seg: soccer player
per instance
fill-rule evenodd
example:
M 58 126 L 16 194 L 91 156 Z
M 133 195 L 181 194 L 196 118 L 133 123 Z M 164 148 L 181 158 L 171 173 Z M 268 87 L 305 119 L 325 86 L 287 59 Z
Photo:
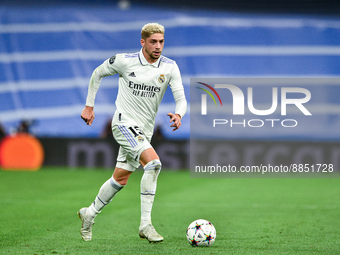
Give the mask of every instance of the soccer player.
M 175 113 L 168 113 L 173 131 L 177 130 L 181 125 L 181 120 L 186 112 L 187 105 L 179 69 L 175 61 L 161 55 L 164 45 L 164 27 L 156 23 L 149 23 L 142 28 L 140 41 L 142 48 L 139 52 L 130 54 L 118 54 L 108 59 L 95 69 L 90 79 L 86 104 L 81 114 L 81 118 L 90 126 L 94 119 L 94 105 L 95 97 L 100 85 L 102 78 L 111 75 L 119 74 L 119 87 L 116 102 L 116 110 L 112 120 L 112 131 L 114 138 L 120 146 L 113 176 L 102 185 L 97 196 L 92 204 L 79 210 L 78 215 L 82 222 L 81 235 L 85 241 L 90 241 L 92 237 L 92 226 L 97 215 L 127 183 L 129 176 L 142 164 L 144 171 L 140 184 L 141 214 L 141 220 L 139 228 L 139 236 L 146 239 L 150 242 L 161 242 L 164 238 L 154 230 L 151 220 L 151 212 L 157 185 L 157 179 L 162 166 L 158 155 L 150 143 L 154 128 L 156 113 L 168 85 L 171 89 L 176 103 Z

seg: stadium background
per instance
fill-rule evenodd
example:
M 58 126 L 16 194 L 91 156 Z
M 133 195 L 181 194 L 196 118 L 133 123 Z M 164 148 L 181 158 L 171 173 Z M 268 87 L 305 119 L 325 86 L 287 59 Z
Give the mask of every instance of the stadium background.
M 29 126 L 29 132 L 39 138 L 45 149 L 45 165 L 84 166 L 96 166 L 113 167 L 117 147 L 113 140 L 103 138 L 103 134 L 115 108 L 114 103 L 117 87 L 117 76 L 104 78 L 96 100 L 96 118 L 92 127 L 87 127 L 79 117 L 85 101 L 88 81 L 93 70 L 107 58 L 121 52 L 135 52 L 139 50 L 140 29 L 146 22 L 159 22 L 166 27 L 166 44 L 163 54 L 176 60 L 180 68 L 188 101 L 190 101 L 189 89 L 190 78 L 195 77 L 339 77 L 340 51 L 340 36 L 339 3 L 331 1 L 233 1 L 186 1 L 165 2 L 139 1 L 43 1 L 2 1 L 0 12 L 0 120 L 6 134 L 14 133 L 22 125 Z M 238 164 L 246 164 L 246 148 L 263 145 L 264 158 L 268 158 L 266 152 L 272 151 L 273 147 L 289 152 L 289 161 L 297 151 L 303 157 L 340 164 L 339 129 L 339 84 L 332 83 L 312 92 L 320 98 L 314 107 L 322 107 L 316 117 L 317 127 L 299 139 L 288 135 L 280 138 L 274 136 L 258 137 L 249 133 L 246 140 L 241 136 L 230 136 L 232 149 L 243 158 Z M 169 127 L 166 113 L 174 108 L 172 93 L 168 90 L 159 109 L 157 124 L 158 131 L 154 142 L 166 168 L 188 168 L 190 124 L 190 108 L 180 130 L 173 133 Z M 276 164 L 274 159 L 268 159 L 270 163 Z

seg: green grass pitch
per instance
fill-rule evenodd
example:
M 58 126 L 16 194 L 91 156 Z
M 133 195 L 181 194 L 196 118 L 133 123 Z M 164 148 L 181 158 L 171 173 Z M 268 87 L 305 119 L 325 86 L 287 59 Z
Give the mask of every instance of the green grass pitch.
M 0 254 L 220 254 L 340 254 L 340 178 L 285 179 L 273 178 L 191 179 L 188 171 L 175 172 L 163 170 L 159 176 L 158 187 L 153 210 L 153 223 L 157 230 L 165 239 L 162 243 L 152 244 L 139 238 L 138 231 L 140 213 L 139 194 L 139 185 L 142 171 L 138 170 L 131 176 L 128 184 L 101 213 L 96 219 L 96 223 L 93 228 L 93 239 L 90 243 L 82 240 L 79 232 L 81 223 L 76 213 L 81 207 L 90 205 L 97 193 L 102 183 L 110 177 L 111 171 L 100 169 L 90 170 L 86 169 L 44 168 L 36 172 L 14 172 L 0 171 Z M 210 247 L 190 247 L 185 235 L 187 226 L 194 220 L 200 218 L 207 219 L 215 225 L 217 232 L 216 242 Z

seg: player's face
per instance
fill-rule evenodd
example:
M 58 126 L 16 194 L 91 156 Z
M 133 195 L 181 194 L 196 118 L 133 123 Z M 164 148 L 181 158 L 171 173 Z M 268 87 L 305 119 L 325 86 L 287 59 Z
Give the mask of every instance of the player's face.
M 164 35 L 160 33 L 156 33 L 147 38 L 145 39 L 147 40 L 141 39 L 141 44 L 143 48 L 143 52 L 144 56 L 149 63 L 153 63 L 156 62 L 161 55 L 164 45 Z

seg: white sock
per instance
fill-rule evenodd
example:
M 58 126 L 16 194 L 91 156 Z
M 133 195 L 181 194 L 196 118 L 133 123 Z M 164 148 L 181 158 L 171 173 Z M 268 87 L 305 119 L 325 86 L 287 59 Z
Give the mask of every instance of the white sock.
M 157 180 L 159 173 L 161 169 L 161 164 L 160 160 L 155 160 L 148 162 L 144 167 L 144 173 L 141 180 L 141 186 L 140 184 L 141 192 L 141 218 L 140 229 L 148 224 L 151 224 L 151 212 L 157 185 Z
M 104 183 L 101 187 L 97 196 L 94 201 L 87 210 L 86 215 L 88 218 L 88 220 L 93 220 L 96 216 L 97 214 L 101 212 L 101 211 L 113 198 L 116 194 L 118 192 L 125 186 L 120 184 L 112 177 Z

